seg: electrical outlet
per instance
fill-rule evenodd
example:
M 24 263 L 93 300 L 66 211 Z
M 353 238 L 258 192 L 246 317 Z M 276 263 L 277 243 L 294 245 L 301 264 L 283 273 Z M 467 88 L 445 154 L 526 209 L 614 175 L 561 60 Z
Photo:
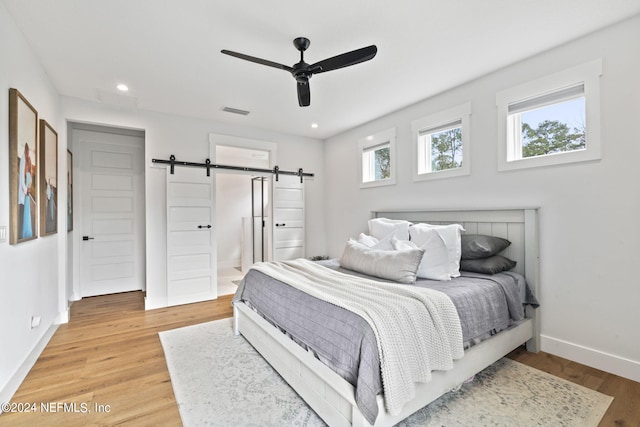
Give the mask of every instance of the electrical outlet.
M 3 243 L 7 241 L 7 226 L 0 226 L 0 243 Z
M 32 316 L 31 321 L 31 329 L 35 329 L 36 328 L 40 325 L 41 319 L 41 317 L 39 316 Z

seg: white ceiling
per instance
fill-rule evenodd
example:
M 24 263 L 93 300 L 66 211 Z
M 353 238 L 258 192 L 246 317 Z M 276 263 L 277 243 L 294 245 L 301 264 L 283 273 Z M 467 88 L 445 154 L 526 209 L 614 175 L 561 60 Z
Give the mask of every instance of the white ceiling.
M 203 0 L 1 0 L 33 48 L 60 94 L 94 101 L 130 105 L 142 109 L 227 122 L 291 134 L 324 139 L 515 62 L 639 13 L 640 0 L 372 0 L 274 1 L 256 0 L 234 1 Z M 222 48 L 293 66 L 300 58 L 291 41 L 301 35 L 312 40 L 304 60 L 311 63 L 375 43 L 379 54 L 371 61 L 314 76 L 311 80 L 311 107 L 298 107 L 295 81 L 289 73 L 220 54 Z M 225 106 L 251 111 L 246 117 L 220 111 Z M 127 95 L 119 95 L 115 87 L 122 82 L 131 88 Z

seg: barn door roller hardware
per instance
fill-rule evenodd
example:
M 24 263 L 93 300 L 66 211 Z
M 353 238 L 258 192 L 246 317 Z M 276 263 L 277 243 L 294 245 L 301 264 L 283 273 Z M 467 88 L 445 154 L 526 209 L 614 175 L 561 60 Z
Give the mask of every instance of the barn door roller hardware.
M 253 168 L 240 166 L 212 164 L 209 159 L 206 159 L 205 163 L 197 163 L 193 162 L 177 161 L 174 155 L 171 155 L 169 160 L 159 159 L 152 159 L 153 163 L 170 165 L 170 173 L 174 175 L 175 166 L 199 167 L 206 168 L 207 176 L 210 176 L 210 168 L 262 173 L 267 173 L 274 174 L 277 182 L 280 175 L 291 175 L 300 177 L 300 182 L 302 183 L 304 177 L 314 177 L 313 173 L 304 172 L 302 168 L 299 168 L 298 171 L 285 171 L 276 166 L 272 169 Z

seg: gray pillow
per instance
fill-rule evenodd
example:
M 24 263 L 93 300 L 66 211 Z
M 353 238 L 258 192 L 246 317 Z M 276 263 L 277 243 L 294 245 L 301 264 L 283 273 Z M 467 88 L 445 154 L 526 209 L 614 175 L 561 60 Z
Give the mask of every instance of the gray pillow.
M 461 248 L 462 250 L 461 259 L 473 259 L 486 258 L 497 254 L 508 247 L 512 243 L 508 240 L 493 236 L 474 234 L 476 235 L 471 235 L 463 234 L 461 237 Z
M 372 249 L 353 240 L 349 240 L 346 245 L 340 261 L 340 265 L 345 268 L 376 277 L 403 283 L 414 283 L 416 280 L 416 273 L 421 262 L 424 250 L 420 249 L 396 250 L 386 250 Z
M 481 259 L 473 259 L 461 260 L 461 270 L 486 274 L 494 274 L 512 269 L 516 266 L 516 262 L 514 261 L 499 255 L 495 255 L 490 257 Z

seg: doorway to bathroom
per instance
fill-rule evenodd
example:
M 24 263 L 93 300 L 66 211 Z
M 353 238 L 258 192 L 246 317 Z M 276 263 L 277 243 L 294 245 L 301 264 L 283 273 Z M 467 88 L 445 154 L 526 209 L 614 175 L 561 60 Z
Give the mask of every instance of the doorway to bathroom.
M 254 262 L 270 260 L 270 183 L 271 177 L 239 171 L 217 171 L 216 176 L 216 215 L 218 227 L 217 242 L 218 264 L 218 295 L 234 293 L 243 275 Z M 223 145 L 215 145 L 215 162 L 219 164 L 242 166 L 250 168 L 270 169 L 270 150 Z

